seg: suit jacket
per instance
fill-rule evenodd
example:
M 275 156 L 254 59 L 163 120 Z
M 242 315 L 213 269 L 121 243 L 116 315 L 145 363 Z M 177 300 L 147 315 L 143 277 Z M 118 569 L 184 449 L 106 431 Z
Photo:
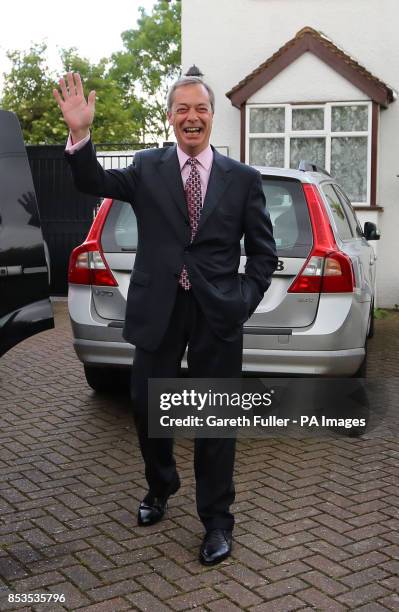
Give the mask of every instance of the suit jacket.
M 72 155 L 67 155 L 77 188 L 83 192 L 130 202 L 137 218 L 138 234 L 137 252 L 128 292 L 125 323 L 123 334 L 126 340 L 148 351 L 155 351 L 165 334 L 175 301 L 180 273 L 185 263 L 194 295 L 215 334 L 227 340 L 234 340 L 242 331 L 242 326 L 256 308 L 270 284 L 277 262 L 271 223 L 265 204 L 260 175 L 256 170 L 222 155 L 213 149 L 214 159 L 197 233 L 192 243 L 187 205 L 175 146 L 141 151 L 135 154 L 134 163 L 125 169 L 105 170 L 97 161 L 92 145 L 89 141 L 81 150 Z M 240 241 L 243 235 L 247 260 L 244 274 L 238 274 L 241 250 Z

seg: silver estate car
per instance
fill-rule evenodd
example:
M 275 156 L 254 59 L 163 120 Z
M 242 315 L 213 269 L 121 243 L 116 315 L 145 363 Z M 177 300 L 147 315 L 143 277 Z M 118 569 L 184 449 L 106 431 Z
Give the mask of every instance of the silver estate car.
M 348 198 L 340 186 L 325 172 L 307 162 L 301 162 L 298 170 L 260 167 L 267 206 L 273 225 L 279 260 L 271 285 L 255 312 L 245 325 L 243 371 L 293 376 L 365 376 L 368 338 L 373 335 L 373 324 L 376 257 L 370 242 L 379 239 L 375 224 L 367 222 L 362 229 Z M 69 267 L 69 309 L 76 353 L 83 363 L 88 384 L 98 392 L 115 388 L 115 382 L 132 363 L 134 347 L 123 340 L 122 332 L 128 286 L 134 262 L 137 243 L 136 218 L 129 203 L 105 198 L 95 219 L 85 242 L 72 251 Z M 241 259 L 241 272 L 245 265 L 245 253 L 243 249 Z

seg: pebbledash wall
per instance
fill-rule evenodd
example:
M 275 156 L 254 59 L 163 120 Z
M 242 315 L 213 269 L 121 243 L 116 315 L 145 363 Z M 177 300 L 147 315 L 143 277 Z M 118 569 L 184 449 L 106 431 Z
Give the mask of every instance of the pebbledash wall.
M 361 222 L 368 220 L 376 222 L 382 236 L 380 241 L 373 243 L 378 256 L 377 297 L 379 307 L 391 308 L 399 303 L 399 177 L 399 101 L 396 94 L 399 89 L 399 0 L 257 0 L 182 0 L 182 61 L 184 73 L 195 63 L 216 92 L 216 109 L 212 140 L 217 147 L 226 147 L 231 157 L 249 162 L 248 136 L 249 124 L 247 116 L 251 105 L 293 105 L 360 102 L 369 104 L 368 188 L 367 202 L 355 207 Z M 310 40 L 309 49 L 291 61 L 290 54 L 306 40 Z M 266 82 L 254 91 L 254 83 L 260 72 Z

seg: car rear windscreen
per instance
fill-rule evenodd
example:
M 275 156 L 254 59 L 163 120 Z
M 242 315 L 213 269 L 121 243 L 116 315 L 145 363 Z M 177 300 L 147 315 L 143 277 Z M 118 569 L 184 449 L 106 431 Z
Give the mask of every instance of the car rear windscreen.
M 124 252 L 135 251 L 137 248 L 137 224 L 136 217 L 130 204 L 119 200 L 114 200 L 108 215 L 102 232 L 101 239 L 102 247 L 105 252 Z
M 311 249 L 313 240 L 312 231 L 307 204 L 301 182 L 294 179 L 279 177 L 263 176 L 262 180 L 264 193 L 266 198 L 266 207 L 270 215 L 273 228 L 273 233 L 279 257 L 307 257 Z
M 266 199 L 266 206 L 269 212 L 273 227 L 273 232 L 277 248 L 277 252 L 280 257 L 307 257 L 312 247 L 312 233 L 308 210 L 301 182 L 293 179 L 270 177 L 262 177 L 264 191 Z M 102 246 L 105 252 L 123 252 L 135 251 L 137 247 L 137 223 L 135 215 L 130 204 L 119 200 L 114 200 L 103 229 L 101 238 Z

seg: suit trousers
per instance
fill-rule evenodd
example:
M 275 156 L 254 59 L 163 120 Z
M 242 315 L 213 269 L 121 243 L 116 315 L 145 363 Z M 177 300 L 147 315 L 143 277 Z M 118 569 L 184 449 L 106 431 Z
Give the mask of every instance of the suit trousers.
M 177 378 L 181 376 L 181 361 L 187 347 L 188 375 L 194 378 L 242 378 L 242 332 L 235 341 L 227 341 L 216 336 L 210 328 L 194 295 L 192 290 L 186 291 L 179 286 L 174 308 L 167 331 L 158 349 L 152 353 L 137 347 L 132 369 L 131 392 L 135 419 L 150 495 L 165 497 L 176 490 L 178 482 L 176 464 L 173 454 L 173 438 L 154 439 L 148 438 L 148 378 Z M 232 529 L 234 525 L 234 518 L 229 509 L 234 500 L 235 494 L 233 478 L 235 451 L 235 438 L 195 438 L 194 443 L 194 467 L 196 482 L 196 492 L 197 512 L 206 530 L 218 528 Z

